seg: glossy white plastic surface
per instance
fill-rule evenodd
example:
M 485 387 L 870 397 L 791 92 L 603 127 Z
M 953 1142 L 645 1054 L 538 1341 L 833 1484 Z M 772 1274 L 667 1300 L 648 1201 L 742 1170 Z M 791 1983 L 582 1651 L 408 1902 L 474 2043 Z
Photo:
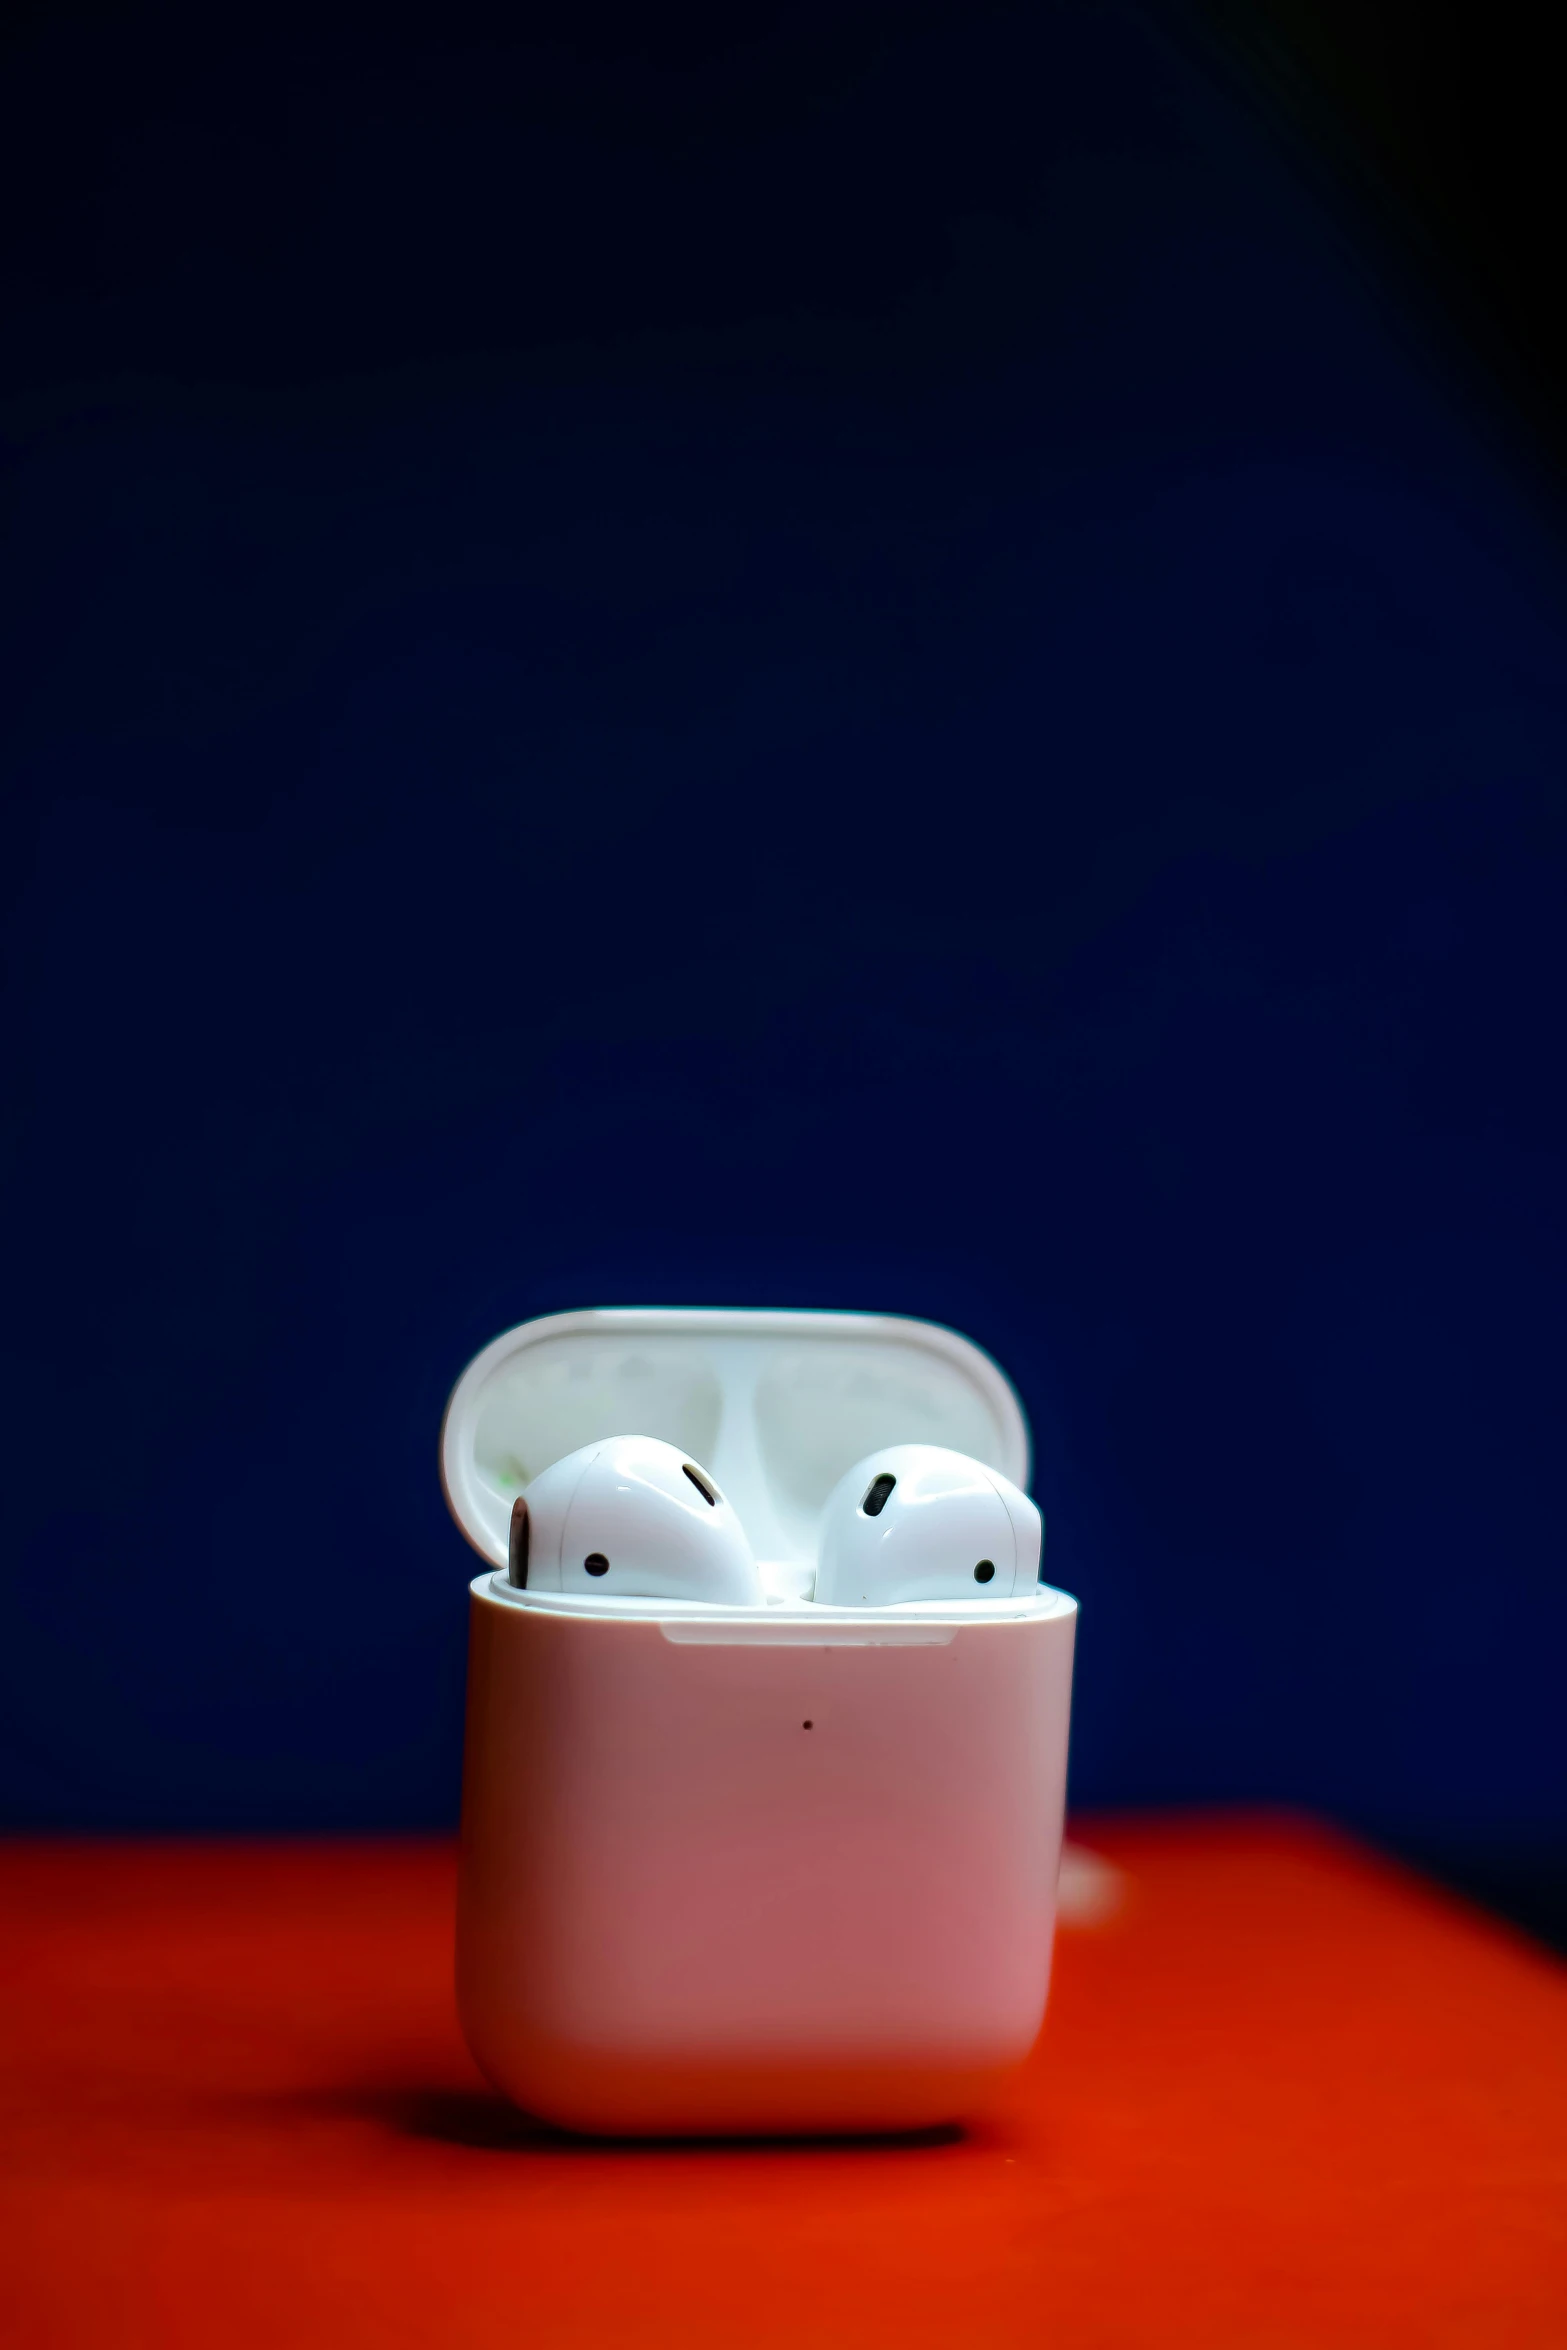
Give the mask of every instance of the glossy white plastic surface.
M 1048 1984 L 1063 1811 L 1075 1603 L 1055 1592 L 982 1608 L 939 1603 L 921 1609 L 716 1611 L 529 1597 L 486 1575 L 474 1581 L 458 1939 L 458 2005 L 469 2046 L 491 2082 L 526 2110 L 575 2129 L 636 2133 L 827 2131 L 911 2128 L 964 2119 L 991 2106 L 1037 2039 Z
M 833 1490 L 823 1510 L 814 1598 L 833 1606 L 890 1605 L 936 1599 L 989 1603 L 1033 1592 L 1038 1580 L 1043 1525 L 1037 1506 L 1005 1477 L 962 1454 L 934 1446 L 888 1446 L 855 1465 Z
M 530 1523 L 526 1589 L 602 1598 L 631 1594 L 744 1606 L 763 1606 L 765 1594 L 745 1533 L 732 1506 L 710 1478 L 678 1449 L 655 1438 L 628 1436 L 588 1445 L 547 1469 L 529 1487 L 526 1500 Z
M 475 2059 L 503 2093 L 542 2117 L 583 2130 L 658 2133 L 908 2128 L 968 2117 L 992 2103 L 1033 2045 L 1045 2007 L 1064 1796 L 1076 1602 L 1028 1580 L 1014 1520 L 990 1479 L 1014 1546 L 1012 1593 L 834 1606 L 809 1597 L 824 1503 L 847 1471 L 890 1444 L 944 1445 L 1018 1485 L 1028 1474 L 1027 1432 L 1016 1397 L 995 1365 L 952 1331 L 869 1316 L 628 1311 L 557 1316 L 497 1339 L 458 1381 L 442 1433 L 442 1471 L 455 1518 L 492 1569 L 473 1582 L 458 1946 L 459 2011 Z M 514 1590 L 505 1573 L 508 1517 L 519 1491 L 553 1523 L 548 1464 L 627 1432 L 657 1438 L 709 1473 L 757 1556 L 764 1604 L 537 1587 Z M 580 1549 L 570 1496 L 558 1517 L 567 1561 Z
M 633 1434 L 659 1438 L 710 1472 L 739 1518 L 757 1561 L 780 1568 L 814 1568 L 821 1508 L 834 1485 L 856 1462 L 883 1446 L 921 1441 L 968 1454 L 1024 1487 L 1030 1473 L 1027 1429 L 1016 1395 L 993 1361 L 958 1333 L 916 1320 L 858 1314 L 633 1308 L 591 1310 L 545 1317 L 501 1335 L 470 1362 L 449 1399 L 441 1440 L 441 1473 L 452 1514 L 471 1546 L 492 1565 L 505 1564 L 511 1504 L 548 1466 L 594 1441 Z

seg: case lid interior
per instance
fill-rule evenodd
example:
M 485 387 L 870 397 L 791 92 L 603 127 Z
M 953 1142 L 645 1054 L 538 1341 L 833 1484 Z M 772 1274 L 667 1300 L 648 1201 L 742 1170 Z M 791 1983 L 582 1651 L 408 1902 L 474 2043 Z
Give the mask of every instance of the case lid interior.
M 456 1524 L 484 1559 L 503 1566 L 512 1502 L 545 1467 L 584 1444 L 622 1434 L 650 1435 L 674 1444 L 709 1471 L 737 1510 L 759 1561 L 802 1566 L 814 1560 L 819 1513 L 836 1480 L 865 1455 L 893 1443 L 928 1442 L 966 1453 L 1024 1486 L 1029 1472 L 1028 1426 L 1015 1391 L 988 1355 L 953 1331 L 913 1319 L 849 1313 L 635 1308 L 586 1310 L 533 1320 L 499 1336 L 468 1365 L 449 1400 L 440 1443 L 443 1484 Z

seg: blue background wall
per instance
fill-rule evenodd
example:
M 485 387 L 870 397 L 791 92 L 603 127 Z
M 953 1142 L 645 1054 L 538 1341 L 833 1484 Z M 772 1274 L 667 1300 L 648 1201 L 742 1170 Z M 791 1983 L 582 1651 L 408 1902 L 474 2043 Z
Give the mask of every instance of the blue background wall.
M 1550 1842 L 1564 1833 L 1562 918 L 1567 695 L 1560 551 L 1396 273 L 1317 193 L 1173 17 L 1071 6 L 749 14 L 746 35 L 576 16 L 552 37 L 225 16 L 221 24 L 53 13 L 15 34 L 3 87 L 6 1136 L 1 1806 L 13 1825 L 426 1826 L 455 1816 L 468 1554 L 444 1516 L 433 1455 L 444 1394 L 475 1347 L 523 1316 L 596 1301 L 850 1305 L 949 1320 L 1008 1367 L 1034 1421 L 1050 1573 L 1084 1601 L 1074 1773 L 1080 1803 L 1298 1799 L 1404 1840 Z

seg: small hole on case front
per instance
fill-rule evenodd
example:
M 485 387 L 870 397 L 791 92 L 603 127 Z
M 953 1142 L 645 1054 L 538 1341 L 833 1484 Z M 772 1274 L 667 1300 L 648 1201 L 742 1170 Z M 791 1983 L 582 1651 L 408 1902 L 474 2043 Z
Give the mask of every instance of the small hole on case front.
M 609 1562 L 606 1556 L 601 1553 L 588 1554 L 584 1561 L 585 1571 L 592 1576 L 602 1576 L 608 1572 Z
M 688 1462 L 683 1464 L 683 1473 L 699 1491 L 709 1506 L 716 1506 L 718 1499 L 716 1490 L 698 1469 L 692 1464 Z
M 869 1517 L 876 1517 L 881 1513 L 896 1483 L 896 1479 L 892 1474 L 883 1472 L 876 1477 L 868 1488 L 861 1505 L 863 1513 Z
M 809 1730 L 813 1728 L 813 1722 L 807 1718 L 802 1724 L 802 1728 Z
M 995 1569 L 993 1562 L 986 1560 L 981 1560 L 974 1569 L 974 1579 L 981 1584 L 987 1583 L 994 1577 Z

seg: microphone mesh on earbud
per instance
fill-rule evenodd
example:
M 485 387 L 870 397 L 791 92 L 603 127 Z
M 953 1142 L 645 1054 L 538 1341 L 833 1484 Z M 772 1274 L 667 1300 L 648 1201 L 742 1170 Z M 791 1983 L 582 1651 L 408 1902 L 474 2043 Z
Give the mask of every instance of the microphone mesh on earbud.
M 510 1521 L 508 1551 L 508 1572 L 510 1583 L 517 1588 L 525 1588 L 527 1584 L 530 1543 L 530 1520 L 526 1499 L 519 1495 L 514 1502 Z

